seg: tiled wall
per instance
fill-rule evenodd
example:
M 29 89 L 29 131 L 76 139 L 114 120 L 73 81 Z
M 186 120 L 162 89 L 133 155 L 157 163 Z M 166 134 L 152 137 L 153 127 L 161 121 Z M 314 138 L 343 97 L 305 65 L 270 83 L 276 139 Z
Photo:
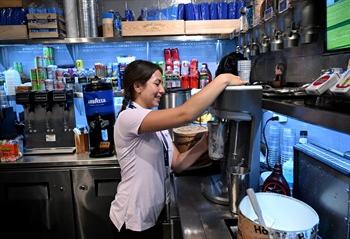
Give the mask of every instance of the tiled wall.
M 324 32 L 322 29 L 319 33 L 317 42 L 308 44 L 299 44 L 298 47 L 286 49 L 279 52 L 274 52 L 264 53 L 252 59 L 254 63 L 251 75 L 251 81 L 272 81 L 275 76 L 274 70 L 277 63 L 284 63 L 287 67 L 285 78 L 287 83 L 295 82 L 300 84 L 311 83 L 319 77 L 322 69 L 327 69 L 335 67 L 339 67 L 346 69 L 350 57 L 350 53 L 337 54 L 331 55 L 324 55 Z

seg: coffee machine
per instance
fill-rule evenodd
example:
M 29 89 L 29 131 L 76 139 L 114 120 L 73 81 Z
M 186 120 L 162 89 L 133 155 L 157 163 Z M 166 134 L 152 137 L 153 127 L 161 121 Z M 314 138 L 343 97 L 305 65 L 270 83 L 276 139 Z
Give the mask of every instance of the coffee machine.
M 88 84 L 84 86 L 83 90 L 83 94 L 85 110 L 89 129 L 90 147 L 91 151 L 89 156 L 92 158 L 109 157 L 114 155 L 114 141 L 113 136 L 114 132 L 115 114 L 112 85 L 109 83 L 103 82 L 102 83 L 100 79 L 96 78 Z
M 52 91 L 27 91 L 16 93 L 16 103 L 23 106 L 24 110 L 25 132 L 25 140 L 24 155 L 70 153 L 74 153 L 75 145 L 73 129 L 75 128 L 74 99 L 74 95 L 72 90 L 54 90 Z
M 221 173 L 216 175 L 212 175 L 204 179 L 201 184 L 201 190 L 204 196 L 211 201 L 224 205 L 229 205 L 228 184 L 228 174 L 237 166 L 249 169 L 250 173 L 249 178 L 249 187 L 253 188 L 255 191 L 259 191 L 260 165 L 260 126 L 262 115 L 262 86 L 256 86 L 248 85 L 246 86 L 229 86 L 223 91 L 209 108 L 209 112 L 216 117 L 219 123 L 224 122 L 228 124 L 227 129 L 227 134 L 216 134 L 225 137 L 219 141 L 226 141 L 224 157 L 221 160 Z

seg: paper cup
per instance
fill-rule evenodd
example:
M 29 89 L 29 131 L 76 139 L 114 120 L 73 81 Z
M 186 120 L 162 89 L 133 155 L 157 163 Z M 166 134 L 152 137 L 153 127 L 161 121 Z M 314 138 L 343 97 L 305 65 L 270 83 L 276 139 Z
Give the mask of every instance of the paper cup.
M 319 217 L 315 210 L 305 203 L 292 197 L 274 193 L 259 192 L 261 193 L 256 193 L 257 199 L 260 206 L 266 224 L 266 228 L 262 227 L 258 222 L 258 220 L 248 196 L 245 196 L 242 200 L 239 206 L 238 223 L 238 239 L 280 239 L 283 234 L 283 238 L 296 239 L 303 238 L 316 239 L 317 237 L 319 221 Z

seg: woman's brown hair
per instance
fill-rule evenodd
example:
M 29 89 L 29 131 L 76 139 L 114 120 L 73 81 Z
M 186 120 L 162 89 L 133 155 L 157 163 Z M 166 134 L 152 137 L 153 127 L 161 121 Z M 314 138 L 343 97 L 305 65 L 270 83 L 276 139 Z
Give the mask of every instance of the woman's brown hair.
M 135 60 L 127 65 L 126 70 L 125 68 L 123 79 L 124 97 L 122 106 L 118 114 L 118 115 L 129 105 L 130 101 L 133 101 L 135 96 L 134 95 L 135 93 L 133 85 L 137 82 L 144 86 L 149 79 L 151 78 L 155 71 L 159 70 L 162 74 L 162 68 L 155 64 L 149 61 L 141 60 Z

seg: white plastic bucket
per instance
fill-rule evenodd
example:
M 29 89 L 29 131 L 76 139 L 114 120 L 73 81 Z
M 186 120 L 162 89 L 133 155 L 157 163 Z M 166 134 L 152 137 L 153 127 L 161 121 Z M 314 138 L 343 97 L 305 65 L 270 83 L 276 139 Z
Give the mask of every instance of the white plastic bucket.
M 305 203 L 294 198 L 279 194 L 260 192 L 256 194 L 266 225 L 266 229 L 258 223 L 258 219 L 247 195 L 242 200 L 239 206 L 238 221 L 238 228 L 237 239 L 278 239 L 282 238 L 295 239 L 316 239 L 318 231 L 319 217 L 315 210 Z

